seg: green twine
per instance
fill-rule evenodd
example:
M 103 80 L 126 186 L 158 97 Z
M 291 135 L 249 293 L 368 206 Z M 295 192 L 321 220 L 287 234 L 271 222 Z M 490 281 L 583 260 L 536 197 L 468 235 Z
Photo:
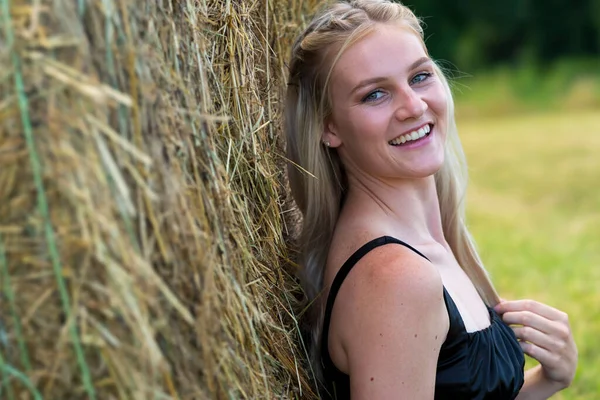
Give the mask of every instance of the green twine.
M 62 275 L 62 267 L 49 215 L 49 211 L 42 179 L 42 166 L 35 145 L 29 113 L 27 97 L 25 93 L 19 55 L 12 49 L 12 60 L 15 73 L 15 83 L 23 127 L 31 164 L 33 176 L 37 193 L 39 210 L 43 218 L 46 241 L 58 287 L 62 305 L 67 318 L 75 352 L 82 375 L 84 385 L 88 395 L 92 400 L 96 398 L 88 366 L 87 366 L 75 324 L 71 317 L 69 297 L 64 279 Z M 6 35 L 9 49 L 13 44 L 14 40 L 9 14 L 10 10 L 8 0 L 2 0 L 3 14 L 5 19 Z M 17 377 L 23 377 L 23 374 L 8 365 L 4 365 L 5 370 Z M 35 390 L 29 381 L 23 382 L 34 390 Z M 41 399 L 39 393 L 37 398 Z
M 78 11 L 81 18 L 85 12 L 85 0 L 79 0 L 78 3 Z
M 113 15 L 112 3 L 108 0 L 104 0 L 105 11 L 106 15 L 105 25 L 106 63 L 110 78 L 110 83 L 112 87 L 118 90 L 118 87 L 114 62 L 114 56 L 112 50 L 112 42 L 113 32 L 112 19 L 117 17 Z M 135 230 L 134 225 L 122 201 L 118 201 L 120 196 L 115 186 L 114 180 L 107 167 L 105 173 L 111 191 L 117 200 L 117 207 L 125 225 L 125 229 L 133 244 L 137 253 L 141 254 L 141 249 L 135 234 Z M 126 108 L 121 103 L 118 110 L 118 119 L 120 132 L 128 139 L 127 131 Z M 121 37 L 119 39 L 125 39 Z
M 43 400 L 41 395 L 26 375 L 11 366 L 11 365 L 5 363 L 1 355 L 0 357 L 0 369 L 5 377 L 7 374 L 11 375 L 21 381 L 29 390 L 32 394 L 35 400 Z M 9 397 L 14 398 L 11 391 L 9 391 Z
M 8 396 L 9 400 L 15 400 L 14 392 L 13 391 L 9 381 L 10 377 L 9 378 L 8 372 L 3 369 L 2 370 L 2 383 L 0 387 L 0 399 L 3 399 L 2 394 L 5 387 L 7 388 Z M 4 366 L 4 363 L 1 351 L 0 354 L 0 366 Z

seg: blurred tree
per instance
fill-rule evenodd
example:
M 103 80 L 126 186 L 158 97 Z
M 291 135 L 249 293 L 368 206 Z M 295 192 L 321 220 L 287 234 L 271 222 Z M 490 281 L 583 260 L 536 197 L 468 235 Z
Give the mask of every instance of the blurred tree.
M 426 41 L 433 58 L 450 61 L 461 70 L 474 70 L 498 63 L 528 62 L 540 65 L 565 57 L 579 57 L 600 56 L 600 0 L 504 0 L 500 1 L 458 0 L 452 2 L 440 0 L 408 0 L 404 3 L 412 8 L 425 22 Z

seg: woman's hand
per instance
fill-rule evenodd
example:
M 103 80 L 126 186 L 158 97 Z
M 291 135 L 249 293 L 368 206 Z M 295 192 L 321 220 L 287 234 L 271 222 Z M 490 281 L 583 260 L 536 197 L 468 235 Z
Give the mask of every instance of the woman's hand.
M 569 323 L 567 314 L 550 306 L 531 300 L 518 300 L 516 301 L 503 301 L 494 308 L 502 317 L 503 321 L 510 325 L 520 325 L 511 327 L 519 340 L 524 353 L 537 360 L 541 364 L 543 375 L 549 382 L 557 385 L 557 390 L 564 389 L 570 385 L 574 377 L 577 364 L 578 354 Z

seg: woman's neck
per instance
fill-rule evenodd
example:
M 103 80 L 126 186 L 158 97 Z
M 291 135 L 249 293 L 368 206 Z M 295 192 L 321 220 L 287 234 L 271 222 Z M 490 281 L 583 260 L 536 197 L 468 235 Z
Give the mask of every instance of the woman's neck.
M 348 176 L 349 188 L 341 214 L 355 219 L 364 216 L 369 219 L 369 223 L 382 225 L 381 229 L 400 236 L 410 237 L 414 240 L 425 241 L 433 240 L 444 245 L 446 243 L 443 232 L 438 197 L 433 176 L 417 179 L 411 179 L 387 181 L 372 179 L 358 179 L 352 176 Z M 373 226 L 374 230 L 379 230 L 377 226 Z

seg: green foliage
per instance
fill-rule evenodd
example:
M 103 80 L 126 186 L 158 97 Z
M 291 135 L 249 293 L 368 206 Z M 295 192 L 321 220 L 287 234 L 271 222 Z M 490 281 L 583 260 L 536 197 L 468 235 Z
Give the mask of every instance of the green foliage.
M 493 118 L 459 119 L 458 125 L 469 163 L 470 184 L 467 202 L 469 226 L 478 244 L 481 255 L 502 297 L 509 299 L 530 298 L 546 303 L 568 313 L 579 351 L 579 363 L 576 377 L 571 387 L 553 397 L 559 400 L 590 400 L 600 398 L 600 363 L 600 349 L 597 345 L 597 339 L 600 335 L 600 268 L 600 214 L 598 210 L 600 194 L 596 187 L 600 181 L 600 115 L 596 110 L 584 111 L 534 114 Z M 529 358 L 528 367 L 536 363 Z
M 597 56 L 600 52 L 600 3 L 596 0 L 515 0 L 493 1 L 463 0 L 452 1 L 436 0 L 412 0 L 403 2 L 413 9 L 426 23 L 427 46 L 434 58 L 450 61 L 463 70 L 472 71 L 499 63 L 511 63 L 534 62 L 544 63 L 567 57 Z

